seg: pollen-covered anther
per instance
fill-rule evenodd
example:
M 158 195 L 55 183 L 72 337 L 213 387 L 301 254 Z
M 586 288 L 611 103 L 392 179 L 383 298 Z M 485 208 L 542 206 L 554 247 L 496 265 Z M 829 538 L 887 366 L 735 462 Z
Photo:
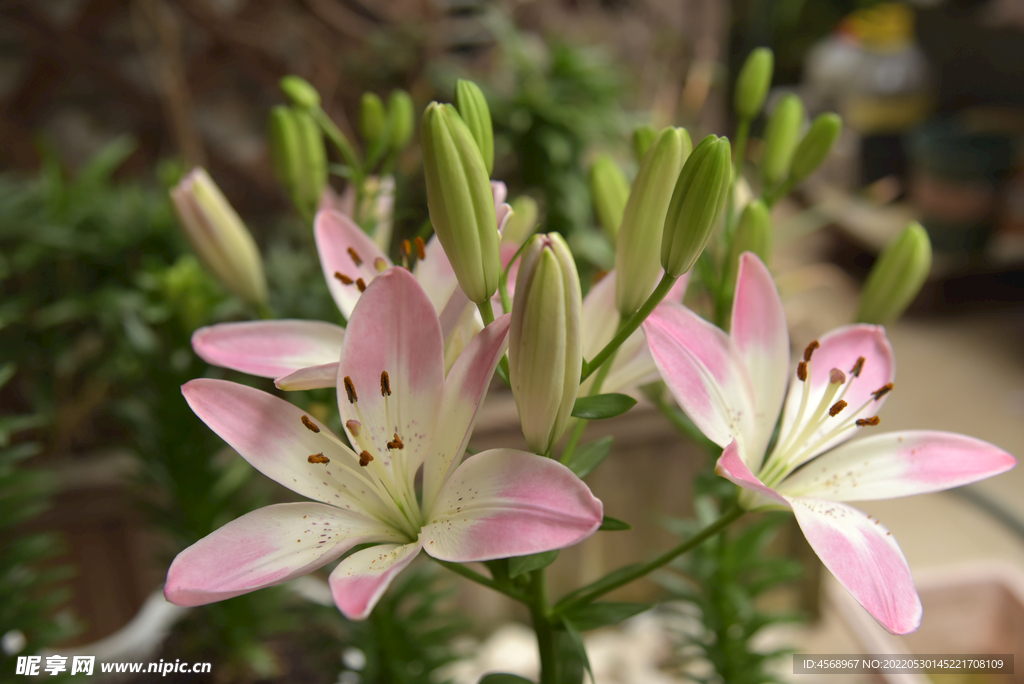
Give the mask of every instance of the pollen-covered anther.
M 412 246 L 410 240 L 406 239 L 403 239 L 401 245 L 401 251 L 403 255 L 407 257 L 411 257 L 412 253 Z
M 860 356 L 857 361 L 853 367 L 850 372 L 854 378 L 859 377 L 863 369 L 865 361 L 865 357 Z
M 352 435 L 357 438 L 359 435 L 361 424 L 358 420 L 351 419 L 346 421 L 345 425 Z
M 893 383 L 888 383 L 871 394 L 876 402 L 877 401 L 884 396 L 893 390 Z
M 830 384 L 842 384 L 846 382 L 846 376 L 840 369 L 833 368 L 830 372 Z
M 803 358 L 805 362 L 810 362 L 813 353 L 816 349 L 820 347 L 820 343 L 816 340 L 813 340 L 805 349 Z
M 380 379 L 381 388 L 381 392 L 382 396 L 389 396 L 392 394 L 389 377 L 387 371 L 382 371 Z
M 833 417 L 837 416 L 848 404 L 845 400 L 839 400 L 829 408 L 829 415 Z
M 359 278 L 355 281 L 358 289 L 361 293 L 365 291 L 367 286 L 363 278 Z
M 421 260 L 425 259 L 425 245 L 424 241 L 422 237 L 417 236 L 414 240 L 417 256 L 418 259 Z
M 301 421 L 305 427 L 309 430 L 314 433 L 319 433 L 320 431 L 319 427 L 310 419 L 308 415 L 302 415 Z
M 337 271 L 333 274 L 335 278 L 345 285 L 350 285 L 354 282 L 352 278 Z
M 866 419 L 858 419 L 856 422 L 856 426 L 860 427 L 869 426 L 877 426 L 880 422 L 880 418 L 877 416 L 873 416 Z
M 803 361 L 799 361 L 797 368 L 797 376 L 800 381 L 806 381 L 807 377 L 807 364 Z
M 347 252 L 357 267 L 362 264 L 362 259 L 358 254 L 353 247 L 348 247 Z
M 372 461 L 374 460 L 373 456 L 366 450 L 363 450 L 359 455 L 359 462 L 360 466 L 365 467 Z
M 358 396 L 352 380 L 350 376 L 345 376 L 343 381 L 349 403 L 355 404 L 358 400 Z
M 394 433 L 394 439 L 386 444 L 388 450 L 404 449 L 404 443 L 398 435 L 397 433 Z
M 374 267 L 378 273 L 383 273 L 387 268 L 387 262 L 381 257 L 377 257 L 374 261 Z
M 310 455 L 307 458 L 308 463 L 313 464 L 328 464 L 330 461 L 328 457 L 324 456 L 323 452 L 318 453 Z

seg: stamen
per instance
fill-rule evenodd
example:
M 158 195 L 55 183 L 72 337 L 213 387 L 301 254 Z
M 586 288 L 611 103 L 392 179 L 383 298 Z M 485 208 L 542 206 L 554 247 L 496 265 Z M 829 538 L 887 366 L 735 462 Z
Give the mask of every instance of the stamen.
M 417 258 L 421 260 L 425 259 L 425 245 L 424 240 L 418 236 L 414 238 L 414 243 L 416 248 Z
M 839 369 L 833 368 L 830 372 L 830 384 L 842 384 L 846 382 L 846 377 L 844 373 Z
M 359 455 L 359 466 L 366 467 L 370 462 L 374 460 L 373 456 L 367 450 L 363 450 Z
M 848 404 L 845 400 L 838 400 L 829 410 L 829 416 L 833 417 L 837 416 Z
M 305 427 L 309 430 L 314 433 L 319 433 L 320 431 L 319 427 L 310 419 L 308 415 L 302 415 L 301 421 Z
M 813 353 L 816 349 L 820 347 L 820 343 L 816 340 L 814 340 L 806 347 L 804 353 L 804 358 L 803 356 L 805 362 L 810 362 Z
M 377 257 L 374 261 L 374 267 L 378 273 L 383 273 L 387 268 L 387 262 L 381 257 Z
M 330 460 L 324 456 L 323 452 L 318 453 L 310 455 L 307 458 L 308 463 L 313 464 L 329 464 Z
M 412 248 L 411 243 L 408 239 L 403 239 L 401 245 L 401 250 L 404 256 L 411 257 L 412 252 Z
M 354 404 L 358 401 L 358 397 L 353 383 L 350 376 L 345 376 L 343 381 L 348 399 L 350 403 Z
M 856 422 L 856 426 L 860 427 L 869 426 L 877 426 L 880 422 L 880 418 L 877 416 L 873 416 L 866 419 L 858 419 Z
M 797 376 L 799 380 L 803 382 L 807 380 L 807 364 L 803 361 L 799 361 L 797 368 Z
M 358 278 L 356 281 L 356 285 L 359 290 L 362 294 L 366 289 L 366 284 L 363 278 Z
M 358 438 L 360 432 L 361 424 L 358 420 L 350 419 L 345 424 L 348 429 L 354 437 Z
M 381 390 L 382 396 L 390 396 L 392 393 L 390 386 L 389 376 L 387 371 L 382 371 L 380 380 L 381 384 Z
M 386 445 L 389 450 L 404 449 L 404 443 L 398 435 L 397 433 L 394 433 L 394 437 L 393 441 L 389 441 Z
M 865 361 L 865 357 L 860 356 L 854 366 L 850 372 L 854 377 L 859 377 L 862 371 Z
M 888 383 L 882 387 L 874 392 L 872 392 L 872 397 L 873 395 L 875 401 L 877 401 L 888 393 L 893 390 L 893 383 Z
M 352 278 L 340 272 L 336 271 L 333 276 L 345 285 L 350 285 L 354 282 Z
M 357 267 L 362 264 L 362 260 L 358 254 L 353 247 L 348 247 L 347 250 L 348 253 Z

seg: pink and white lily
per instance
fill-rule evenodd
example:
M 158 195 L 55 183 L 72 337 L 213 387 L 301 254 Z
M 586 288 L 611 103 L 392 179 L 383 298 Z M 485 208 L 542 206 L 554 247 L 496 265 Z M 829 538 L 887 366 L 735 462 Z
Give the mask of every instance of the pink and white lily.
M 191 607 L 225 599 L 302 576 L 342 556 L 358 544 L 377 544 L 347 556 L 330 575 L 330 584 L 337 607 L 350 619 L 365 619 L 394 576 L 422 550 L 437 559 L 462 563 L 536 553 L 572 545 L 596 531 L 602 522 L 603 506 L 570 470 L 550 459 L 510 449 L 489 450 L 461 462 L 475 419 L 495 368 L 507 346 L 509 315 L 501 316 L 474 338 L 445 377 L 441 325 L 429 298 L 409 271 L 394 267 L 376 278 L 355 306 L 340 351 L 337 374 L 341 415 L 351 447 L 289 402 L 252 388 L 224 381 L 203 379 L 186 384 L 182 391 L 194 412 L 259 471 L 314 502 L 271 505 L 236 519 L 180 553 L 169 569 L 164 592 L 170 602 Z M 422 467 L 422 490 L 416 495 L 417 474 Z
M 715 471 L 743 488 L 739 502 L 747 509 L 790 507 L 813 550 L 840 582 L 890 633 L 902 634 L 916 630 L 923 612 L 905 557 L 889 531 L 875 519 L 841 502 L 882 499 L 934 492 L 974 482 L 1009 470 L 1017 463 L 1011 455 L 990 444 L 962 435 L 933 431 L 909 431 L 872 435 L 845 444 L 857 432 L 878 425 L 877 413 L 892 388 L 895 369 L 894 353 L 881 326 L 851 325 L 833 331 L 807 347 L 785 401 L 789 362 L 789 336 L 781 302 L 768 270 L 753 253 L 742 255 L 729 336 L 681 305 L 664 305 L 643 324 L 655 363 L 680 406 L 709 439 L 724 448 Z M 771 451 L 767 452 L 781 410 L 779 437 Z

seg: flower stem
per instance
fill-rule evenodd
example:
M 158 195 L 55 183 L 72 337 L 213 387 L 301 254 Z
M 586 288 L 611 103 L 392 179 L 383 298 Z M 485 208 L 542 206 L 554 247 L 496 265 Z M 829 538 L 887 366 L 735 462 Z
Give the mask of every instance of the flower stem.
M 325 134 L 337 148 L 345 162 L 350 168 L 353 175 L 352 179 L 357 188 L 361 188 L 365 173 L 352 146 L 341 131 L 321 107 L 314 107 L 310 112 Z
M 529 607 L 534 627 L 537 637 L 540 660 L 540 684 L 557 684 L 557 660 L 555 652 L 554 635 L 547 600 L 545 569 L 541 568 L 530 573 L 530 594 Z
M 726 208 L 726 232 L 727 236 L 730 240 L 734 226 L 735 200 L 735 190 L 738 179 L 742 178 L 743 169 L 750 126 L 750 120 L 744 119 L 737 123 L 735 142 L 733 148 L 734 155 L 733 160 L 733 170 Z
M 434 559 L 436 562 L 455 573 L 460 575 L 476 583 L 494 590 L 522 603 L 529 605 L 530 601 L 522 592 L 513 587 L 504 585 L 477 572 L 463 565 L 458 563 Z
M 578 418 L 568 441 L 561 454 L 560 461 L 563 464 L 567 464 L 572 458 L 573 454 L 583 435 L 589 421 L 582 418 Z M 614 350 L 607 357 L 598 371 L 594 381 L 587 396 L 594 396 L 599 394 L 604 381 L 609 373 L 614 361 L 615 354 L 618 350 Z

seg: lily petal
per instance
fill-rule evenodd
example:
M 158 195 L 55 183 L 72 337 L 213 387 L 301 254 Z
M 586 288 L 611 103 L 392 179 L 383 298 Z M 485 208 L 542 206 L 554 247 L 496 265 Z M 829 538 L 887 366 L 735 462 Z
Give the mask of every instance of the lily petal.
M 735 346 L 724 332 L 702 319 L 681 304 L 665 303 L 657 308 L 642 325 L 651 351 L 662 377 L 679 405 L 708 438 L 723 448 L 736 437 L 749 442 L 754 430 L 752 391 L 743 361 Z
M 325 322 L 302 320 L 276 320 L 217 324 L 196 330 L 192 337 L 192 346 L 198 356 L 210 364 L 262 377 L 275 378 L 308 367 L 337 361 L 345 331 L 342 327 Z
M 750 458 L 749 467 L 754 471 L 759 470 L 762 458 L 776 425 L 785 394 L 788 374 L 790 346 L 787 324 L 782 304 L 772 277 L 767 268 L 755 254 L 748 252 L 741 255 L 731 320 L 731 337 L 745 363 L 754 392 L 755 432 L 750 444 L 746 445 Z
M 716 465 L 715 472 L 720 476 L 724 477 L 739 486 L 753 493 L 748 500 L 745 496 L 741 501 L 748 510 L 758 508 L 764 505 L 780 505 L 790 507 L 789 501 L 778 492 L 765 485 L 761 480 L 752 473 L 740 451 L 740 445 L 735 439 L 725 448 Z
M 779 488 L 779 492 L 792 496 L 807 496 L 822 500 L 847 501 L 886 499 L 940 491 L 967 484 L 1005 472 L 1017 464 L 1014 457 L 989 443 L 959 434 L 930 431 L 906 431 L 881 434 L 847 443 L 811 462 L 787 478 Z
M 287 391 L 305 390 L 336 387 L 338 362 L 324 364 L 300 369 L 275 380 L 275 385 L 280 389 Z
M 582 302 L 581 329 L 584 357 L 589 359 L 594 357 L 614 336 L 618 328 L 620 317 L 615 304 L 615 286 L 616 275 L 615 271 L 610 271 L 599 281 L 592 286 Z
M 164 591 L 168 601 L 180 606 L 197 606 L 230 598 L 304 575 L 334 560 L 357 544 L 399 539 L 400 535 L 387 525 L 362 514 L 316 503 L 287 503 L 265 507 L 249 513 L 227 524 L 181 552 L 170 566 Z
M 414 273 L 430 300 L 436 312 L 440 315 L 457 289 L 467 303 L 468 300 L 459 288 L 456 276 L 449 260 L 440 242 L 435 235 L 426 242 L 424 250 L 424 258 L 417 261 L 414 267 Z
M 356 552 L 340 563 L 330 575 L 329 582 L 334 600 L 339 609 L 349 620 L 363 620 L 368 616 L 395 576 L 411 562 L 419 553 L 422 545 L 418 542 L 407 544 L 383 544 Z
M 551 459 L 510 449 L 496 449 L 483 452 L 466 460 L 452 475 L 442 490 L 421 531 L 420 539 L 426 552 L 438 559 L 459 562 L 480 561 L 541 552 L 573 545 L 592 534 L 600 527 L 603 517 L 603 505 L 582 481 L 566 467 Z
M 799 497 L 790 499 L 796 518 L 808 542 L 825 565 L 839 581 L 882 626 L 893 634 L 905 634 L 917 630 L 922 616 L 922 607 L 906 559 L 890 532 L 882 525 L 859 510 L 836 502 Z
M 330 292 L 342 314 L 349 318 L 361 294 L 356 282 L 359 278 L 367 285 L 378 275 L 377 260 L 382 259 L 385 267 L 392 267 L 392 262 L 377 246 L 372 239 L 347 216 L 336 211 L 322 210 L 316 216 L 314 224 L 314 234 L 322 269 Z M 334 274 L 340 274 L 351 280 L 352 284 L 345 284 Z

